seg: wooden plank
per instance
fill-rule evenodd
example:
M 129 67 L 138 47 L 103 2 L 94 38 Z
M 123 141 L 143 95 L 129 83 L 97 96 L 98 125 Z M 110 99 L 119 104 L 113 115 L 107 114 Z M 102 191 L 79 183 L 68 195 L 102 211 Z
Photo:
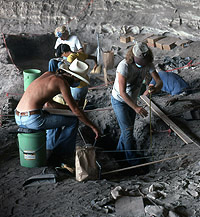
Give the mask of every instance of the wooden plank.
M 104 66 L 104 78 L 105 86 L 108 86 L 108 81 L 107 74 L 107 70 Z
M 150 47 L 155 47 L 155 44 L 149 43 L 147 43 L 147 46 Z
M 164 39 L 159 40 L 155 43 L 156 47 L 162 50 L 163 48 L 163 44 L 166 43 L 166 38 L 162 38 Z
M 3 125 L 3 113 L 1 108 L 0 110 L 0 127 L 4 126 Z
M 170 50 L 174 48 L 176 46 L 175 42 L 179 39 L 177 38 L 171 37 L 168 37 L 164 38 L 160 40 L 159 39 L 156 43 L 156 47 L 162 50 L 162 49 L 166 50 Z
M 134 41 L 147 43 L 147 38 L 151 37 L 152 36 L 154 35 L 150 33 L 148 34 L 139 34 L 134 36 Z
M 163 50 L 171 50 L 176 47 L 176 46 L 175 42 L 171 42 L 167 44 L 163 44 Z
M 147 37 L 147 42 L 150 44 L 154 44 L 154 46 L 156 42 L 161 39 L 165 38 L 165 36 L 162 36 L 154 35 L 152 36 L 148 38 Z
M 175 46 L 176 48 L 176 42 L 180 39 L 173 37 L 169 37 L 171 38 L 167 37 L 168 41 L 167 39 L 166 43 L 163 44 L 163 49 L 166 50 L 170 50 L 174 48 Z
M 151 100 L 151 107 L 152 111 L 158 115 L 174 132 L 187 144 L 192 143 L 196 144 L 199 148 L 200 146 L 197 144 L 181 130 L 178 126 L 167 117 Z M 141 95 L 140 97 L 149 107 L 150 105 L 150 101 L 148 97 L 147 96 Z
M 189 46 L 189 44 L 193 41 L 185 39 L 182 39 L 178 40 L 175 44 L 178 46 L 180 46 L 184 48 L 185 47 Z
M 130 35 L 130 42 L 133 42 L 135 39 L 135 35 Z
M 54 114 L 68 116 L 75 116 L 75 114 L 69 110 L 65 109 L 55 109 L 45 108 L 44 110 L 50 113 L 50 114 Z M 85 113 L 95 112 L 100 111 L 111 110 L 113 109 L 112 106 L 108 106 L 110 107 L 99 108 L 90 110 L 84 110 Z
M 120 42 L 125 43 L 131 42 L 130 41 L 130 36 L 121 36 L 120 38 Z

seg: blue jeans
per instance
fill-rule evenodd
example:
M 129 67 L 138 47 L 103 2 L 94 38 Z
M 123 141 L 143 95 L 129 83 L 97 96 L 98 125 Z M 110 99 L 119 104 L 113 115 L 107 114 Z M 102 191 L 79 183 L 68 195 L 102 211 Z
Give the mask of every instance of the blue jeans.
M 125 103 L 121 102 L 117 100 L 112 96 L 111 99 L 112 106 L 114 111 L 121 130 L 121 134 L 118 143 L 117 150 L 122 151 L 124 151 L 126 159 L 130 165 L 137 165 L 139 162 L 139 160 L 135 159 L 137 156 L 136 152 L 130 150 L 136 150 L 136 142 L 133 134 L 136 112 L 130 107 Z
M 15 114 L 15 120 L 18 126 L 22 128 L 24 128 L 36 130 L 47 130 L 46 143 L 47 150 L 53 150 L 58 154 L 60 154 L 66 156 L 72 156 L 74 153 L 76 141 L 76 137 L 78 128 L 78 121 L 77 117 L 71 117 L 59 115 L 53 115 L 41 110 L 41 114 L 36 114 L 28 116 L 19 116 Z
M 70 86 L 72 97 L 75 99 L 73 100 L 84 102 L 85 99 L 88 92 L 88 86 L 85 86 L 81 88 L 71 87 Z
M 50 59 L 48 67 L 48 71 L 52 72 L 56 72 L 59 66 L 58 64 L 61 62 L 54 59 Z
M 56 72 L 57 70 L 63 62 L 58 60 L 56 60 L 52 58 L 53 59 L 50 59 L 48 67 L 48 71 L 52 72 Z M 62 60 L 61 57 L 60 59 Z

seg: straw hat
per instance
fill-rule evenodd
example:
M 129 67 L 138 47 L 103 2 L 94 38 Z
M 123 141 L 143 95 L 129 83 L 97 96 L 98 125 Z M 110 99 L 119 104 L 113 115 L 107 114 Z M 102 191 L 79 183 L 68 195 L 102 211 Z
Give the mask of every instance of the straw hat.
M 134 57 L 135 63 L 136 63 L 143 66 L 149 64 L 151 61 L 150 50 L 146 43 L 142 42 L 138 42 L 133 46 L 132 50 Z
M 89 67 L 87 63 L 80 61 L 77 59 L 75 59 L 70 65 L 64 64 L 64 63 L 60 65 L 59 69 L 61 69 L 77 78 L 83 81 L 88 84 L 89 84 L 89 78 L 87 74 Z

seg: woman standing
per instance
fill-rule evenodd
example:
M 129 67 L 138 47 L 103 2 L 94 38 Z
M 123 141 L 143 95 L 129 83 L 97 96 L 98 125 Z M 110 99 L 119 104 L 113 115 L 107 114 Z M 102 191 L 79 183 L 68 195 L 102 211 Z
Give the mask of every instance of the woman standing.
M 143 81 L 146 75 L 150 73 L 156 82 L 156 86 L 149 86 L 149 91 L 152 93 L 158 92 L 161 90 L 163 83 L 155 69 L 153 62 L 153 56 L 152 52 L 145 43 L 139 42 L 132 46 L 127 53 L 126 58 L 121 61 L 118 66 L 116 72 L 116 76 L 112 92 L 111 102 L 121 130 L 121 133 L 117 148 L 118 151 L 124 151 L 126 159 L 131 166 L 139 164 L 139 160 L 135 159 L 137 156 L 135 151 L 130 151 L 136 149 L 136 142 L 133 133 L 135 119 L 136 113 L 143 117 L 147 117 L 148 113 L 143 107 L 137 105 L 137 98 Z

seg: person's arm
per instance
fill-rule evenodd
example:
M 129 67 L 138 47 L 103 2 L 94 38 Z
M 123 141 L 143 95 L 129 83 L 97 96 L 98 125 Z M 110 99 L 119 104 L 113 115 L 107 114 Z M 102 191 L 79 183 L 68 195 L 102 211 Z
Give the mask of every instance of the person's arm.
M 155 71 L 153 71 L 151 75 L 152 75 L 153 78 L 156 83 L 155 86 L 151 84 L 149 84 L 148 91 L 152 92 L 151 93 L 151 94 L 159 92 L 162 88 L 163 87 L 163 83 L 161 79 L 160 78 L 159 74 Z
M 84 50 L 81 42 L 77 36 L 72 36 L 75 37 L 75 44 L 77 51 L 75 52 L 84 52 Z
M 65 100 L 65 101 L 68 105 L 71 110 L 79 119 L 81 121 L 86 125 L 90 127 L 92 129 L 96 136 L 95 139 L 97 139 L 98 138 L 100 133 L 98 128 L 89 120 L 85 114 L 82 109 L 80 109 L 75 101 L 72 96 L 71 93 L 68 83 L 64 82 L 60 82 L 60 84 L 59 84 L 61 92 Z
M 143 107 L 139 106 L 133 102 L 129 95 L 126 92 L 126 85 L 127 81 L 125 77 L 118 72 L 117 74 L 119 83 L 119 88 L 120 94 L 121 96 L 128 105 L 134 110 L 135 110 L 135 112 L 143 117 L 147 116 L 148 113 Z
M 84 52 L 83 48 L 81 48 L 76 52 Z

